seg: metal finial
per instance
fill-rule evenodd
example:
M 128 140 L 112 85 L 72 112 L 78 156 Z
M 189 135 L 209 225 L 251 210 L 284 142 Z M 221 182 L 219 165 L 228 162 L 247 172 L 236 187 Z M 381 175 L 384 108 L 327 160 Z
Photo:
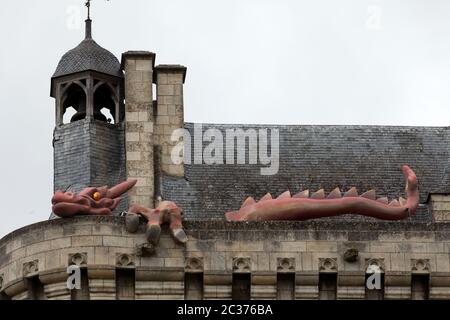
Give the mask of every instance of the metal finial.
M 86 2 L 86 6 L 88 10 L 88 14 L 86 22 L 86 34 L 85 38 L 87 39 L 91 39 L 92 37 L 92 21 L 90 18 L 90 4 L 91 0 L 87 0 Z
M 90 1 L 92 0 L 87 0 L 86 2 L 86 6 L 88 11 L 88 15 L 87 19 L 90 20 Z

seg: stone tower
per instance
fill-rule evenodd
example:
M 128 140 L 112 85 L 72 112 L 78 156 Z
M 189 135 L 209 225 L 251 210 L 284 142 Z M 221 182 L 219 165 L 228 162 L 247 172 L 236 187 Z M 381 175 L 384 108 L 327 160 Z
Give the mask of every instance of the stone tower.
M 92 38 L 92 22 L 89 17 L 86 21 L 86 35 L 84 40 L 75 48 L 67 52 L 61 59 L 51 80 L 51 96 L 56 100 L 56 121 L 53 144 L 54 148 L 54 190 L 64 190 L 70 189 L 76 192 L 87 186 L 94 186 L 113 185 L 126 179 L 126 169 L 124 115 L 124 76 L 118 59 L 110 52 L 98 45 Z M 121 209 L 126 209 L 126 201 L 122 201 Z M 70 109 L 74 115 L 68 118 Z

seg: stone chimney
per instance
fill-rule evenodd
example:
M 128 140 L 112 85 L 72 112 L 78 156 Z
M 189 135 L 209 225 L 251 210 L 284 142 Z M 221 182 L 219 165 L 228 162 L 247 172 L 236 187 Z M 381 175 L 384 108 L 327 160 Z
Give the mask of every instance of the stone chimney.
M 179 65 L 160 65 L 155 68 L 155 74 L 154 79 L 156 84 L 157 96 L 157 103 L 155 119 L 156 123 L 155 132 L 155 142 L 160 148 L 160 165 L 163 174 L 176 177 L 184 177 L 184 164 L 175 164 L 171 158 L 171 154 L 174 147 L 178 142 L 171 139 L 172 135 L 175 130 L 184 128 L 184 114 L 183 87 L 186 76 L 187 68 Z
M 155 54 L 150 52 L 142 51 L 130 51 L 123 54 L 122 59 L 122 68 L 125 72 L 125 123 L 126 127 L 125 131 L 126 151 L 126 169 L 128 178 L 134 178 L 138 180 L 136 187 L 129 193 L 129 205 L 138 204 L 148 207 L 154 207 L 154 155 L 153 151 L 154 143 L 154 136 L 153 94 L 152 90 L 153 82 L 153 73 L 155 58 Z

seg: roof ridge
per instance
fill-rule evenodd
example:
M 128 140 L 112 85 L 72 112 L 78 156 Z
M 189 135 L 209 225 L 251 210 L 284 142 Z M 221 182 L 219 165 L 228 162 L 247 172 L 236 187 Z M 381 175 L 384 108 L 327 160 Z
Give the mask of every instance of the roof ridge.
M 249 127 L 260 127 L 267 126 L 271 127 L 296 128 L 301 128 L 303 127 L 307 128 L 311 127 L 322 128 L 362 128 L 397 129 L 441 129 L 450 130 L 450 126 L 424 126 L 402 125 L 358 125 L 360 124 L 352 125 L 344 125 L 336 124 L 338 125 L 328 124 L 280 124 L 272 123 L 274 124 L 262 123 L 223 123 L 201 122 L 184 122 L 185 126 L 192 126 L 196 125 L 209 126 L 219 126 L 226 127 L 230 126 Z

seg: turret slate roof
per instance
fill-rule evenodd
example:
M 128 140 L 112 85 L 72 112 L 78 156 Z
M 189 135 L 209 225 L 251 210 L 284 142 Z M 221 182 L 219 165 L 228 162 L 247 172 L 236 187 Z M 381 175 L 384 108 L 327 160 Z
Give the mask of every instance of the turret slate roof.
M 98 45 L 93 39 L 87 38 L 80 43 L 77 47 L 67 52 L 61 59 L 53 76 L 53 78 L 59 77 L 75 73 L 91 70 L 119 77 L 123 77 L 120 63 L 116 57 L 112 53 Z

